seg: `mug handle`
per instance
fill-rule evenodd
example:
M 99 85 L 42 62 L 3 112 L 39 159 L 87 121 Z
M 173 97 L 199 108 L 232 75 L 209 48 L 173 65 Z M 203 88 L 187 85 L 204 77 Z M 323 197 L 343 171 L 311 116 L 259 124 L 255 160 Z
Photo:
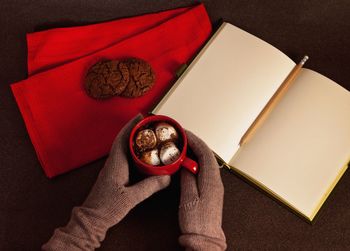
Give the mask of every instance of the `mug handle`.
M 198 169 L 198 163 L 195 161 L 187 157 L 186 156 L 183 162 L 182 162 L 181 166 L 185 168 L 194 174 L 197 174 L 199 170 L 198 171 L 199 167 Z

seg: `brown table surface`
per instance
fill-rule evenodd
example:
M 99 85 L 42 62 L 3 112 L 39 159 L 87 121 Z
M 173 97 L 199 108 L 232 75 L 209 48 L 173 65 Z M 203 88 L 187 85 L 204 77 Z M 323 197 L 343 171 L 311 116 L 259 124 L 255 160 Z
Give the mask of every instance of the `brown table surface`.
M 67 223 L 72 207 L 82 204 L 106 159 L 103 158 L 81 168 L 51 180 L 45 177 L 32 146 L 19 111 L 9 87 L 10 83 L 27 78 L 25 33 L 56 27 L 88 24 L 193 4 L 195 1 L 122 1 L 64 0 L 56 1 L 2 0 L 0 4 L 0 182 L 0 250 L 38 250 L 41 244 L 48 240 L 54 229 Z M 213 24 L 221 18 L 259 37 L 278 48 L 297 62 L 306 53 L 311 57 L 306 66 L 330 78 L 350 90 L 350 5 L 347 0 L 277 1 L 272 0 L 262 1 L 238 1 L 223 0 L 219 1 L 204 1 Z M 264 194 L 226 170 L 221 171 L 225 189 L 225 196 L 223 218 L 223 228 L 226 234 L 229 250 L 350 250 L 350 175 L 347 171 L 321 210 L 315 223 L 310 225 Z M 178 176 L 175 176 L 171 186 L 152 197 L 132 210 L 123 221 L 109 231 L 100 250 L 180 250 L 177 241 L 179 234 L 177 211 L 179 196 Z

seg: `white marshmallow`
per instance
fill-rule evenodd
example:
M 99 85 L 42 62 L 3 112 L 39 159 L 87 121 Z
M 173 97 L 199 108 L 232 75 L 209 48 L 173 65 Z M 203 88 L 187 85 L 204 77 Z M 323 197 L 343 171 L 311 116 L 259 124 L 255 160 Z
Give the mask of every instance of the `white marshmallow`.
M 159 155 L 158 153 L 158 149 L 154 149 L 143 153 L 142 154 L 140 159 L 144 162 L 151 165 L 159 165 L 160 163 Z
M 152 129 L 145 129 L 143 130 L 138 132 L 135 142 L 137 147 L 140 152 L 154 148 L 156 146 L 157 142 L 156 136 Z
M 170 141 L 176 141 L 178 137 L 178 136 L 177 132 L 175 128 L 169 124 L 164 122 L 159 122 L 155 127 L 155 133 L 158 140 L 158 141 L 162 143 Z
M 160 154 L 160 158 L 163 164 L 166 165 L 170 164 L 176 161 L 179 157 L 181 153 L 180 151 L 173 142 L 167 142 L 161 147 Z

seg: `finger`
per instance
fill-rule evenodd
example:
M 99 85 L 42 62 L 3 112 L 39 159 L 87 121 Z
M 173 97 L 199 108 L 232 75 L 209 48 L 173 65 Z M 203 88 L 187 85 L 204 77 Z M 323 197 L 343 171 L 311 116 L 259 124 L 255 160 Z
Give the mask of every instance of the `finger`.
M 188 170 L 182 169 L 180 175 L 180 183 L 181 193 L 180 202 L 180 206 L 192 201 L 193 201 L 199 198 L 197 183 L 197 181 L 195 175 L 189 172 Z
M 106 162 L 106 168 L 110 169 L 108 170 L 115 178 L 117 184 L 124 185 L 128 183 L 129 177 L 129 169 L 127 153 L 128 151 L 128 141 L 130 133 L 132 129 L 143 117 L 141 114 L 138 114 L 125 125 L 118 134 L 114 141 L 108 158 Z
M 218 186 L 222 184 L 220 173 L 219 166 L 216 159 L 214 154 L 210 148 L 199 138 L 190 131 L 186 131 L 188 139 L 188 143 L 190 147 L 198 159 L 199 166 L 198 181 L 198 185 L 199 195 L 206 191 L 210 191 L 213 187 Z
M 129 190 L 131 197 L 130 196 L 131 201 L 133 201 L 135 205 L 139 203 L 149 197 L 156 192 L 161 190 L 168 186 L 170 183 L 171 179 L 169 175 L 163 175 L 161 176 L 153 176 L 145 179 L 132 186 L 127 188 Z

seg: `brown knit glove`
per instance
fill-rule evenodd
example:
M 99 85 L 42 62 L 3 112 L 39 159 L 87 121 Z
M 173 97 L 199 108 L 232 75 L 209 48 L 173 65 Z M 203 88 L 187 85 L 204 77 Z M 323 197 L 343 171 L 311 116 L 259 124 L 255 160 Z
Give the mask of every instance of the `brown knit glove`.
M 185 169 L 181 170 L 181 195 L 179 209 L 179 223 L 182 234 L 179 238 L 179 243 L 188 250 L 208 250 L 212 251 L 219 250 L 225 250 L 227 246 L 225 236 L 221 226 L 222 222 L 223 199 L 224 189 L 219 170 L 219 166 L 213 153 L 205 143 L 191 132 L 187 131 L 189 146 L 197 157 L 199 166 L 199 172 L 197 177 Z
M 111 227 L 116 224 L 136 205 L 150 196 L 154 193 L 168 186 L 170 182 L 170 176 L 154 176 L 147 178 L 132 186 L 127 186 L 129 181 L 129 166 L 127 157 L 128 147 L 128 138 L 131 130 L 142 117 L 138 115 L 124 127 L 114 141 L 110 154 L 103 169 L 101 169 L 99 176 L 88 197 L 81 207 L 75 207 L 72 212 L 71 218 L 68 224 L 64 227 L 56 229 L 49 242 L 43 245 L 42 250 L 93 250 L 100 246 L 100 242 L 105 238 L 106 231 Z

